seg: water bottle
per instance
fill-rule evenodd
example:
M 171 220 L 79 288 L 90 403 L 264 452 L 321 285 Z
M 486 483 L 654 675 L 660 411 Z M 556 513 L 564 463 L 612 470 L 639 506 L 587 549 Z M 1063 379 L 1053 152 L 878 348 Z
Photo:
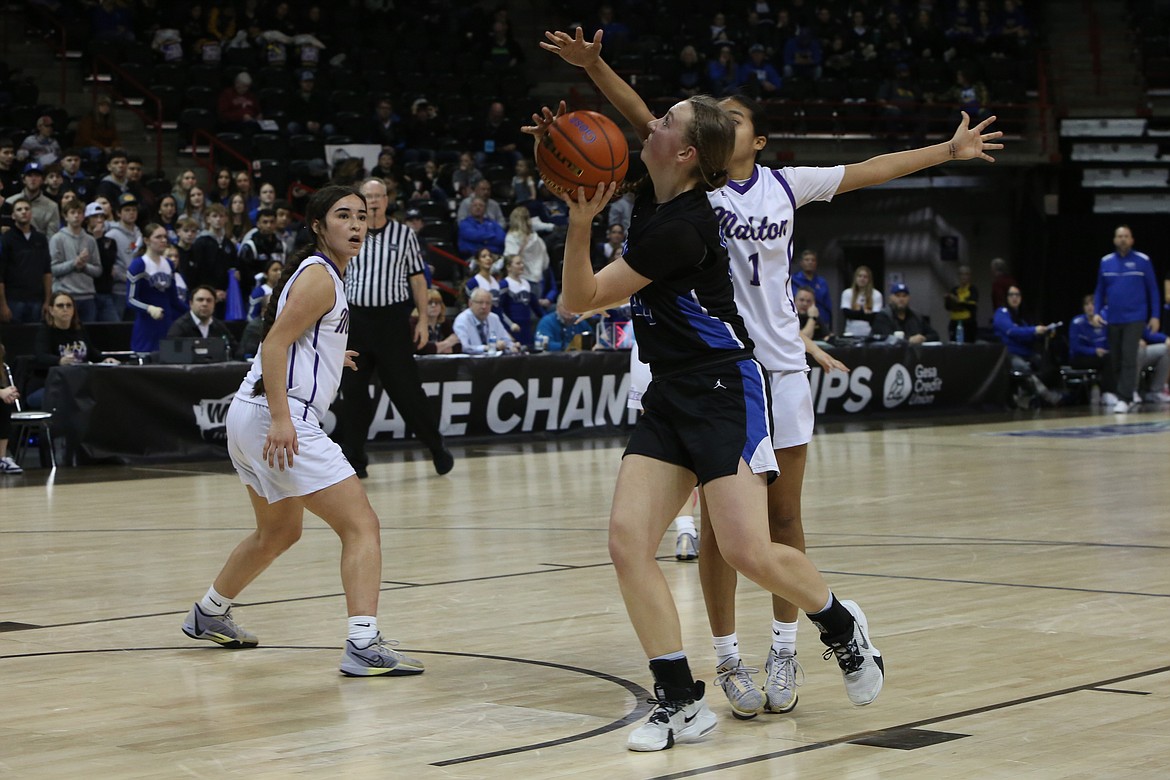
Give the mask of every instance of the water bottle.
M 964 325 L 962 321 L 959 321 L 956 327 L 955 334 L 955 344 L 965 344 L 965 336 Z

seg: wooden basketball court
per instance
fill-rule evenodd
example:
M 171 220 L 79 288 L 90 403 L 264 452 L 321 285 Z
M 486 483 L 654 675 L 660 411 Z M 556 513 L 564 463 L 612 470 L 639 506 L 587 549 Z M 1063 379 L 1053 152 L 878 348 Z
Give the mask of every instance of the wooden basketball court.
M 34 469 L 0 484 L 0 775 L 15 777 L 162 778 L 194 777 L 623 778 L 1036 778 L 1163 777 L 1170 762 L 1170 482 L 1166 475 L 1170 422 L 1164 409 L 1133 415 L 983 417 L 969 425 L 879 427 L 819 433 L 811 448 L 804 504 L 810 554 L 839 591 L 863 604 L 887 666 L 886 689 L 869 708 L 850 707 L 835 664 L 824 660 L 812 624 L 802 623 L 798 654 L 807 675 L 794 713 L 736 722 L 718 690 L 709 696 L 720 726 L 706 741 L 652 755 L 625 750 L 626 728 L 644 717 L 650 675 L 622 606 L 606 547 L 606 519 L 621 443 L 611 439 L 467 447 L 450 476 L 439 479 L 422 453 L 379 452 L 366 486 L 384 525 L 383 631 L 429 667 L 415 678 L 349 679 L 337 673 L 346 626 L 335 535 L 312 517 L 301 541 L 246 591 L 236 617 L 262 640 L 259 649 L 232 652 L 184 637 L 179 623 L 252 522 L 245 491 L 226 464 L 61 470 L 51 479 Z M 714 669 L 696 565 L 673 561 L 673 535 L 660 548 L 696 674 L 710 683 Z M 763 666 L 770 639 L 769 598 L 741 581 L 739 635 L 747 664 Z

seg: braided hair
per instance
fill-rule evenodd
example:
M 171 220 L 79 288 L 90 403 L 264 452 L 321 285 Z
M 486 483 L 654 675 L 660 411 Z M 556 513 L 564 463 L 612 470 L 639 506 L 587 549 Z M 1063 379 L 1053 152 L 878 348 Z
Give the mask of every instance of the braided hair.
M 261 344 L 265 340 L 276 319 L 279 300 L 283 291 L 295 273 L 308 258 L 319 252 L 319 236 L 317 224 L 323 229 L 325 220 L 330 208 L 342 198 L 352 195 L 359 197 L 364 205 L 365 199 L 358 189 L 352 186 L 328 185 L 314 193 L 307 204 L 306 211 L 305 224 L 309 227 L 312 238 L 310 242 L 297 248 L 284 263 L 280 278 L 274 286 L 262 315 Z M 253 386 L 252 397 L 258 397 L 266 392 L 262 375 Z

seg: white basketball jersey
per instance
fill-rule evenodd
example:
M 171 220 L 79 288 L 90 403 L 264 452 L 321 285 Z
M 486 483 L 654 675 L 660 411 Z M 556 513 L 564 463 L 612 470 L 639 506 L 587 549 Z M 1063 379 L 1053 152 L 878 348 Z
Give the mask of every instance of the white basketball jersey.
M 755 357 L 769 371 L 804 370 L 807 364 L 791 289 L 792 234 L 796 209 L 812 201 L 830 201 L 841 184 L 845 167 L 787 167 L 774 170 L 757 164 L 747 181 L 732 181 L 707 196 L 719 219 L 721 231 L 729 256 L 736 305 L 755 344 Z
M 315 254 L 306 259 L 290 278 L 278 300 L 277 319 L 283 310 L 290 292 L 304 270 L 312 265 L 321 265 L 327 269 L 334 283 L 335 301 L 333 307 L 310 328 L 301 334 L 288 350 L 287 375 L 284 379 L 290 401 L 300 401 L 301 405 L 290 403 L 291 412 L 307 420 L 310 408 L 319 422 L 324 417 L 338 390 L 348 340 L 349 322 L 349 310 L 342 280 L 335 265 L 325 257 Z M 267 405 L 267 397 L 263 395 L 252 398 L 252 388 L 261 377 L 263 342 L 250 369 L 236 395 L 242 400 Z M 271 388 L 271 378 L 266 378 L 265 384 Z

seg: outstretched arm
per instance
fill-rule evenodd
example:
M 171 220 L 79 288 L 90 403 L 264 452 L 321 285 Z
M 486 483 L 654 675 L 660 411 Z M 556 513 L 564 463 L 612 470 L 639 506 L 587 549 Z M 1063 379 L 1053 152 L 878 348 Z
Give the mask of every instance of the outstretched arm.
M 615 108 L 632 124 L 640 139 L 644 139 L 649 135 L 648 123 L 655 118 L 645 103 L 632 87 L 623 80 L 600 56 L 603 32 L 598 30 L 591 41 L 585 41 L 582 28 L 577 27 L 574 37 L 562 31 L 544 33 L 547 40 L 540 42 L 540 47 L 557 54 L 568 63 L 584 68 L 591 79 Z
M 962 119 L 954 135 L 950 141 L 916 149 L 877 156 L 863 162 L 846 165 L 843 178 L 837 194 L 872 186 L 953 160 L 981 159 L 991 162 L 996 162 L 986 151 L 1003 149 L 1003 143 L 991 143 L 1004 135 L 1000 131 L 984 132 L 987 127 L 996 120 L 995 116 L 989 117 L 974 127 L 969 127 L 970 117 L 966 112 L 961 112 Z

